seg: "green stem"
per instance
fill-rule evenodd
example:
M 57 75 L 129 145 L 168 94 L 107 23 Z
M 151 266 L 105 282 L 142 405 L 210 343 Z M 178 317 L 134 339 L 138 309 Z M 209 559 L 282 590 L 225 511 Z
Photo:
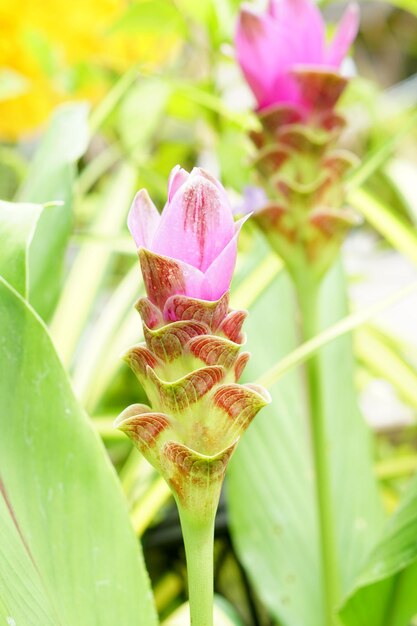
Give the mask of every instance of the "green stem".
M 196 520 L 190 512 L 178 504 L 185 549 L 187 565 L 190 612 L 190 626 L 213 626 L 213 559 L 214 525 L 215 512 L 206 520 Z
M 316 353 L 306 362 L 306 369 L 312 440 L 314 468 L 315 472 L 318 508 L 320 544 L 324 586 L 324 605 L 326 621 L 326 626 L 335 626 L 336 622 L 335 610 L 339 600 L 339 580 L 335 542 L 331 487 L 331 476 L 329 460 L 329 448 L 326 434 L 326 430 L 321 383 L 320 355 Z M 319 319 L 319 282 L 309 275 L 308 269 L 296 278 L 295 283 L 301 316 L 301 324 L 304 341 L 308 341 L 320 332 Z

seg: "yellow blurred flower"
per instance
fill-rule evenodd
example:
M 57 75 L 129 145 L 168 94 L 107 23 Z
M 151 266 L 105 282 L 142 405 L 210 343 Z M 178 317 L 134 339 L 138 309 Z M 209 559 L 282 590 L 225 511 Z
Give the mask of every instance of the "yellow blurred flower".
M 135 29 L 113 28 L 114 24 L 123 17 L 126 11 L 139 4 L 147 4 L 144 0 L 133 2 L 120 0 L 0 0 L 0 22 L 2 30 L 0 41 L 0 71 L 12 71 L 23 79 L 21 92 L 0 100 L 0 138 L 13 140 L 32 131 L 42 124 L 56 105 L 70 98 L 81 97 L 94 101 L 104 93 L 110 77 L 139 62 L 149 69 L 163 62 L 176 48 L 179 38 L 175 32 L 158 34 L 153 26 L 146 33 L 146 25 L 137 33 Z M 148 1 L 150 10 L 153 3 Z

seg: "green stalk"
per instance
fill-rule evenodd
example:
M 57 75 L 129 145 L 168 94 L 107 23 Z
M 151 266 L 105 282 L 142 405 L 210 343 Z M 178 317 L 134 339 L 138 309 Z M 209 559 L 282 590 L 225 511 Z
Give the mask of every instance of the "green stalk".
M 326 430 L 321 383 L 321 373 L 319 353 L 314 353 L 306 363 L 307 390 L 308 395 L 314 466 L 318 508 L 321 559 L 322 563 L 324 586 L 324 603 L 326 626 L 333 626 L 337 624 L 335 612 L 339 599 L 339 577 L 335 544 L 331 486 L 331 476 L 329 460 L 329 448 L 326 434 Z M 309 274 L 308 270 L 305 270 L 295 278 L 295 283 L 301 316 L 301 325 L 304 341 L 308 341 L 320 332 L 319 317 L 319 291 L 320 283 Z
M 213 626 L 213 555 L 215 511 L 206 520 L 196 519 L 191 512 L 178 503 L 181 524 L 186 556 L 187 565 L 190 612 L 190 626 Z

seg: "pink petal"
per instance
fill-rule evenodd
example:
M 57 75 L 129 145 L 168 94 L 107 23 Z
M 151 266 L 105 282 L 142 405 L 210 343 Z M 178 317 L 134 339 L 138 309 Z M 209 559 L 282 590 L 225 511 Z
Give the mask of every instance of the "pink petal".
M 234 233 L 234 224 L 231 207 L 224 192 L 198 171 L 193 171 L 188 180 L 181 186 L 164 209 L 158 229 L 154 237 L 152 248 L 154 252 L 182 261 L 204 272 L 232 238 Z
M 275 17 L 278 15 L 279 10 L 278 6 L 279 0 L 270 0 L 268 4 L 268 6 L 267 11 L 270 16 Z
M 176 192 L 180 187 L 181 185 L 185 183 L 189 176 L 189 173 L 184 169 L 179 166 L 181 165 L 176 165 L 171 171 L 168 182 L 168 203 L 172 199 Z
M 337 30 L 325 54 L 326 61 L 330 66 L 339 67 L 347 53 L 358 32 L 360 17 L 359 7 L 356 3 L 349 5 L 342 18 L 339 23 Z
M 223 186 L 219 180 L 209 172 L 203 168 L 198 167 L 194 167 L 189 175 L 192 177 L 198 175 L 201 177 L 205 178 L 218 188 L 220 198 L 224 206 L 229 206 L 233 217 L 233 210 L 230 204 L 229 199 L 225 190 Z M 234 220 L 234 217 L 231 218 Z
M 144 188 L 136 194 L 129 212 L 127 220 L 128 227 L 138 248 L 141 246 L 150 247 L 155 232 L 159 224 L 161 216 Z
M 276 73 L 284 68 L 279 69 L 278 59 L 276 64 L 272 62 L 271 42 L 274 38 L 274 28 L 272 20 L 268 20 L 266 16 L 258 15 L 249 8 L 243 8 L 239 15 L 235 39 L 235 43 L 237 59 L 246 79 L 260 106 L 264 103 L 275 80 Z
M 325 35 L 325 28 L 323 19 L 321 14 L 313 0 L 275 0 L 270 3 L 269 11 L 274 21 L 280 28 L 280 39 L 276 45 L 281 47 L 286 33 L 290 38 L 292 45 L 293 62 L 314 64 L 323 62 Z
M 235 234 L 228 244 L 213 262 L 205 273 L 206 280 L 210 288 L 210 300 L 218 300 L 225 292 L 229 290 L 236 262 L 237 252 L 237 242 L 240 231 L 243 225 L 250 215 L 246 215 L 235 223 Z
M 250 9 L 241 9 L 236 35 L 236 47 L 238 61 L 261 109 L 279 103 L 296 103 L 298 91 L 295 83 L 289 72 L 295 63 L 322 64 L 324 55 L 324 24 L 320 13 L 313 2 L 309 0 L 283 0 L 270 2 L 268 14 L 258 15 Z
M 191 172 L 190 176 L 194 176 L 198 175 L 204 177 L 217 187 L 221 195 L 228 205 L 228 200 L 226 192 L 223 186 L 218 179 L 211 174 L 206 170 L 202 168 L 198 167 L 194 167 Z

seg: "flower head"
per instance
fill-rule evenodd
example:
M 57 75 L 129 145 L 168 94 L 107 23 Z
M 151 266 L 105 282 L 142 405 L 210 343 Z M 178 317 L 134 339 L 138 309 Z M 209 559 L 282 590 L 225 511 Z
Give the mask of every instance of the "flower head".
M 246 340 L 242 328 L 247 312 L 229 309 L 229 288 L 237 253 L 237 238 L 242 221 L 235 224 L 230 204 L 220 183 L 201 168 L 194 168 L 190 174 L 178 166 L 172 171 L 168 185 L 168 202 L 160 215 L 144 189 L 137 194 L 128 218 L 128 225 L 137 245 L 147 296 L 140 298 L 136 305 L 142 319 L 144 342 L 134 346 L 125 354 L 125 359 L 138 378 L 149 400 L 149 405 L 135 404 L 127 408 L 114 423 L 127 434 L 147 459 L 161 474 L 170 485 L 181 511 L 187 511 L 198 525 L 213 520 L 226 467 L 242 435 L 260 409 L 271 401 L 268 392 L 256 384 L 239 384 L 239 379 L 249 359 L 249 352 L 238 352 Z
M 168 201 L 160 215 L 145 189 L 139 191 L 134 200 L 128 219 L 128 226 L 138 248 L 145 284 L 149 299 L 162 309 L 170 295 L 184 295 L 205 300 L 217 300 L 229 289 L 237 254 L 237 239 L 243 220 L 235 223 L 231 207 L 222 185 L 206 171 L 196 167 L 189 173 L 177 166 L 171 172 L 168 185 Z
M 261 15 L 256 13 L 249 7 L 242 8 L 239 17 L 235 40 L 236 44 L 237 58 L 247 81 L 257 99 L 259 110 L 275 105 L 287 105 L 299 107 L 303 111 L 309 110 L 312 104 L 306 97 L 305 89 L 300 82 L 298 74 L 307 68 L 327 72 L 334 72 L 338 70 L 357 32 L 359 15 L 357 5 L 350 5 L 341 20 L 332 41 L 327 45 L 325 39 L 325 26 L 322 16 L 312 0 L 270 0 L 267 12 Z

